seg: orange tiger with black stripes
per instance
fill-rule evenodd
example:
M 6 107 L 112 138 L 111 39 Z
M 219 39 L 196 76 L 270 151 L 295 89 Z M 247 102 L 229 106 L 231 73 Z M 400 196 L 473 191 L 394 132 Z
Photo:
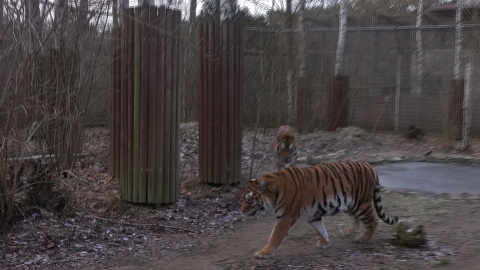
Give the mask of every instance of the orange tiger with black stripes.
M 297 150 L 297 146 L 295 142 L 295 130 L 290 125 L 285 125 L 278 128 L 277 131 L 273 146 L 275 151 L 276 165 L 278 171 L 284 168 L 286 168 L 296 163 L 298 154 Z
M 289 167 L 278 172 L 270 173 L 249 181 L 246 186 L 242 195 L 241 212 L 252 215 L 258 211 L 270 208 L 275 209 L 276 223 L 265 247 L 255 253 L 256 258 L 268 258 L 274 256 L 284 237 L 297 220 L 306 220 L 320 236 L 316 246 L 326 248 L 330 246 L 330 240 L 321 217 L 338 214 L 340 212 L 347 212 L 352 218 L 352 224 L 346 231 L 347 235 L 351 235 L 361 221 L 366 229 L 365 233 L 355 240 L 360 243 L 369 242 L 377 226 L 376 214 L 386 223 L 392 225 L 398 223 L 398 217 L 388 218 L 382 208 L 378 174 L 369 163 L 355 162 L 341 162 L 337 163 L 326 163 L 310 167 Z

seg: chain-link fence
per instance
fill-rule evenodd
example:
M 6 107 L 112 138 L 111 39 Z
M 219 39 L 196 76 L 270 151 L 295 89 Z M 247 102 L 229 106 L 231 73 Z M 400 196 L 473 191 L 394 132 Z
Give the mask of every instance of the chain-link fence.
M 450 92 L 454 77 L 456 27 L 453 13 L 445 15 L 426 15 L 423 26 L 416 28 L 414 15 L 365 18 L 348 18 L 348 22 L 345 76 L 348 80 L 347 125 L 354 125 L 373 130 L 406 130 L 411 124 L 431 132 L 444 132 L 452 99 Z M 310 16 L 307 21 L 305 40 L 306 54 L 302 57 L 298 45 L 303 40 L 298 25 L 294 25 L 292 30 L 276 28 L 259 28 L 246 26 L 245 35 L 244 105 L 243 116 L 245 126 L 276 127 L 289 122 L 295 126 L 301 122 L 310 130 L 325 130 L 328 124 L 328 83 L 334 74 L 338 32 L 337 17 Z M 182 81 L 182 121 L 198 121 L 198 46 L 195 33 L 190 33 L 184 24 L 182 43 L 183 66 Z M 474 109 L 480 104 L 479 76 L 480 72 L 480 25 L 473 19 L 465 20 L 462 29 L 463 42 L 461 62 L 462 80 L 466 79 L 463 74 L 467 63 L 472 62 L 473 68 L 471 101 L 472 107 L 472 132 L 478 134 L 480 130 L 480 111 Z M 300 82 L 299 78 L 300 59 L 306 59 L 306 79 Z M 89 118 L 102 122 L 93 111 Z M 289 106 L 293 106 L 294 117 L 289 112 Z M 422 37 L 420 46 L 418 37 Z M 100 118 L 107 116 L 103 113 Z
M 449 89 L 454 76 L 455 28 L 453 24 L 427 25 L 417 28 L 413 26 L 392 25 L 379 26 L 372 23 L 368 26 L 349 26 L 347 33 L 346 72 L 349 81 L 348 102 L 348 124 L 375 130 L 406 130 L 411 124 L 430 131 L 441 131 L 445 129 L 447 109 L 450 100 Z M 297 75 L 300 58 L 297 46 L 301 37 L 298 31 L 258 28 L 246 28 L 245 109 L 246 125 L 253 125 L 258 122 L 260 126 L 270 126 L 275 127 L 287 122 L 289 112 L 287 104 L 288 94 L 286 75 L 289 68 Z M 307 85 L 301 99 L 297 97 L 295 114 L 304 109 L 308 111 L 308 130 L 326 129 L 328 79 L 333 75 L 338 32 L 338 28 L 310 27 L 306 32 Z M 480 103 L 480 90 L 478 86 L 480 26 L 476 24 L 466 24 L 461 28 L 464 39 L 462 51 L 462 71 L 468 62 L 473 62 L 472 117 L 472 132 L 480 132 L 480 112 L 474 108 Z M 290 52 L 285 50 L 284 35 L 293 35 L 294 46 Z M 417 46 L 419 34 L 422 39 L 421 47 Z M 423 71 L 423 76 L 419 75 L 421 67 Z

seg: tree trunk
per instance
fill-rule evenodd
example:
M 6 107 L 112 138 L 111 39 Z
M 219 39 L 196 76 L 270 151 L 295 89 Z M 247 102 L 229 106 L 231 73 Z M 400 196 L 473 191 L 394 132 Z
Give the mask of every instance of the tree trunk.
M 469 62 L 466 67 L 465 84 L 465 90 L 463 104 L 463 110 L 464 114 L 462 134 L 462 151 L 467 152 L 471 150 L 470 140 L 471 122 L 471 98 L 473 74 L 473 63 Z
M 120 1 L 119 4 L 120 9 L 123 9 L 121 10 L 128 8 L 129 2 L 129 0 L 118 0 Z
M 235 14 L 236 4 L 236 0 L 220 0 L 220 14 L 221 21 L 222 21 L 233 18 Z
M 306 0 L 300 0 L 299 7 L 299 32 L 300 36 L 298 42 L 298 46 L 299 68 L 299 77 L 302 78 L 306 76 L 307 63 L 306 48 L 306 37 L 305 16 L 305 8 Z
M 294 74 L 292 66 L 293 62 L 292 52 L 293 46 L 293 32 L 291 31 L 293 26 L 292 9 L 292 0 L 286 0 L 286 27 L 289 31 L 286 34 L 285 62 L 286 61 L 285 65 L 287 68 L 286 74 L 287 92 L 288 124 L 293 125 L 296 119 L 295 111 L 295 96 L 294 85 L 293 80 Z
M 60 21 L 61 21 L 65 13 L 64 11 L 66 10 L 67 5 L 66 0 L 55 0 L 54 3 L 54 7 L 55 21 L 59 22 Z
M 345 75 L 345 52 L 346 48 L 347 20 L 348 12 L 346 0 L 341 0 L 340 3 L 339 26 L 339 30 L 337 48 L 335 66 L 335 75 Z
M 330 77 L 327 84 L 328 93 L 327 96 L 327 130 L 332 131 L 338 127 L 347 125 L 348 111 L 348 101 L 347 96 L 349 85 L 349 79 L 346 75 L 345 60 L 347 25 L 347 19 L 348 13 L 346 0 L 340 0 L 339 28 L 337 48 L 334 72 L 334 76 Z
M 39 39 L 41 36 L 42 24 L 40 19 L 40 15 L 39 0 L 31 0 L 27 2 L 25 12 L 26 10 L 26 18 L 28 18 L 28 21 L 31 26 L 28 28 L 30 33 L 29 37 L 28 52 L 33 53 L 36 49 L 37 45 L 41 42 Z
M 297 120 L 298 131 L 304 131 L 310 129 L 312 121 L 311 112 L 311 107 L 309 106 L 311 102 L 311 97 L 309 83 L 307 79 L 307 66 L 306 43 L 305 15 L 305 0 L 300 0 L 299 4 L 298 19 L 299 30 L 298 47 L 298 77 L 296 87 L 296 96 L 295 98 L 297 102 L 296 106 Z
M 3 12 L 0 12 L 0 25 L 3 29 L 3 25 L 4 21 L 3 23 L 4 17 L 3 11 L 4 9 L 4 0 L 0 0 L 0 10 Z
M 55 28 L 57 33 L 56 34 L 55 48 L 58 49 L 62 46 L 64 45 L 64 28 L 66 13 L 66 0 L 55 0 L 54 3 L 54 16 L 55 14 L 54 22 Z
M 25 95 L 28 97 L 38 97 L 42 90 L 42 81 L 41 77 L 42 65 L 42 61 L 38 59 L 41 55 L 37 53 L 41 50 L 42 36 L 42 20 L 40 16 L 39 0 L 31 0 L 26 3 L 25 10 L 28 23 L 27 51 L 29 59 L 29 65 L 27 66 L 28 80 L 25 85 Z M 39 126 L 43 119 L 38 108 L 41 108 L 41 100 L 36 100 L 32 98 L 28 98 L 27 113 L 27 123 L 33 126 L 36 122 Z M 37 136 L 39 133 L 35 133 Z
M 119 25 L 118 12 L 118 0 L 113 0 L 112 3 L 112 17 L 113 29 L 118 29 Z
M 88 14 L 89 0 L 80 0 L 79 17 L 79 26 L 84 28 L 82 29 L 85 29 L 86 28 L 89 22 L 88 19 Z
M 462 0 L 456 3 L 455 41 L 454 62 L 454 78 L 450 84 L 449 101 L 447 111 L 447 118 L 446 127 L 447 137 L 452 140 L 460 138 L 462 135 L 463 113 L 463 99 L 465 82 L 462 72 L 463 41 L 462 18 L 462 13 L 464 1 Z
M 196 16 L 197 0 L 190 0 L 190 5 L 189 22 L 189 34 L 192 35 L 194 34 L 195 30 L 196 20 Z
M 420 28 L 422 24 L 423 12 L 423 0 L 419 0 L 417 12 L 416 25 L 416 59 L 417 71 L 415 84 L 413 90 L 413 94 L 421 94 L 423 89 L 424 66 L 424 56 L 423 45 L 422 30 L 418 28 Z
M 455 41 L 454 64 L 454 78 L 455 80 L 462 79 L 461 68 L 462 70 L 462 59 L 463 49 L 462 20 L 463 0 L 461 0 L 456 3 L 456 14 L 455 21 L 456 19 L 455 28 Z
M 197 66 L 198 66 L 195 52 L 196 52 L 197 39 L 196 32 L 196 16 L 197 0 L 190 0 L 190 6 L 188 26 L 188 35 L 184 52 L 183 60 L 183 78 L 181 81 L 182 84 L 180 96 L 182 104 L 181 107 L 181 121 L 189 121 L 197 119 L 198 111 L 198 88 Z
M 397 54 L 397 62 L 396 81 L 396 85 L 395 106 L 395 112 L 394 127 L 394 131 L 397 132 L 399 128 L 400 112 L 400 97 L 401 83 L 401 79 L 402 55 L 400 51 Z

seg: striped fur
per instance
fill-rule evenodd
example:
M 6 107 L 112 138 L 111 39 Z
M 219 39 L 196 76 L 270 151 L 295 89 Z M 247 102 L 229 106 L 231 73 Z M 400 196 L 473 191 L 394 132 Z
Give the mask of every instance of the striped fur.
M 273 256 L 284 237 L 297 220 L 306 220 L 316 231 L 321 236 L 316 246 L 325 248 L 330 246 L 330 240 L 323 223 L 322 217 L 344 212 L 349 213 L 352 218 L 353 222 L 346 234 L 352 234 L 361 221 L 366 229 L 364 234 L 356 239 L 360 243 L 368 242 L 371 238 L 377 225 L 377 214 L 386 224 L 395 225 L 398 221 L 398 217 L 391 218 L 386 216 L 382 208 L 378 175 L 370 164 L 358 162 L 342 162 L 340 163 L 328 163 L 306 168 L 291 167 L 253 179 L 247 185 L 243 193 L 241 211 L 248 214 L 253 215 L 258 210 L 262 210 L 266 208 L 274 208 L 277 220 L 266 246 L 254 255 L 258 258 L 267 258 Z

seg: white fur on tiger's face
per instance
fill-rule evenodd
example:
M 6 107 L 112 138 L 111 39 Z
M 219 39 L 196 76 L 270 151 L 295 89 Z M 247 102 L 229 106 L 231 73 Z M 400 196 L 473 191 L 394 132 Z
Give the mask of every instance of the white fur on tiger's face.
M 279 170 L 285 168 L 287 168 L 295 164 L 297 159 L 298 154 L 297 147 L 292 141 L 292 143 L 288 143 L 282 142 L 279 146 L 277 152 L 277 166 Z
M 290 167 L 296 163 L 298 154 L 297 146 L 295 142 L 295 130 L 290 126 L 286 125 L 278 128 L 274 143 L 274 146 L 276 162 L 277 170 L 279 170 Z

